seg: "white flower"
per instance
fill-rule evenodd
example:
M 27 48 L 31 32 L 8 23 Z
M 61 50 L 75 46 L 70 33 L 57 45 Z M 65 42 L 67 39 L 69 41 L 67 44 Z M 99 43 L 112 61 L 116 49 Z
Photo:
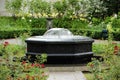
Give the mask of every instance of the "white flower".
M 114 14 L 114 18 L 117 18 L 117 14 Z
M 31 18 L 29 21 L 30 22 L 32 22 Z
M 29 13 L 28 16 L 31 17 L 32 15 L 33 14 Z
M 25 18 L 26 17 L 22 17 L 23 21 Z

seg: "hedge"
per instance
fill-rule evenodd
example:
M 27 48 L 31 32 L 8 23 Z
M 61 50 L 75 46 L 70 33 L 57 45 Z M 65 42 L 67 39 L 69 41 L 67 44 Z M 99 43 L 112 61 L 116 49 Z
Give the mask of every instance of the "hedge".
M 19 37 L 21 34 L 31 32 L 31 36 L 36 35 L 43 35 L 43 33 L 47 30 L 45 29 L 35 28 L 31 29 L 23 28 L 22 29 L 18 29 L 10 30 L 0 30 L 0 39 L 4 39 L 11 38 Z
M 30 29 L 25 28 L 21 29 L 9 30 L 0 30 L 0 39 L 12 38 L 17 37 L 24 33 L 31 32 L 31 36 L 39 35 L 43 35 L 45 33 L 46 29 L 44 28 L 34 28 Z M 75 35 L 87 36 L 92 38 L 95 39 L 102 39 L 101 31 L 102 32 L 101 30 L 86 29 L 70 29 L 71 32 Z M 114 40 L 120 40 L 120 36 L 119 38 L 120 34 L 120 32 L 114 32 L 112 33 L 114 37 Z
M 120 32 L 115 32 L 113 33 L 114 39 L 114 40 L 119 41 L 120 41 Z
M 78 35 L 91 37 L 95 39 L 100 39 L 101 37 L 101 30 L 96 30 L 84 29 L 70 29 L 73 33 L 74 35 Z

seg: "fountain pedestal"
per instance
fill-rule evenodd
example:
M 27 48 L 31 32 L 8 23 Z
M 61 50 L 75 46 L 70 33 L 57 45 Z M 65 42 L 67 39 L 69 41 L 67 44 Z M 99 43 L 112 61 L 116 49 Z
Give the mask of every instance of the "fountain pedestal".
M 52 23 L 53 19 L 54 18 L 46 18 L 47 20 L 47 30 L 51 29 L 53 25 Z
M 70 58 L 77 57 L 81 57 L 86 58 L 84 57 L 91 58 L 93 55 L 92 48 L 92 44 L 94 41 L 94 40 L 88 37 L 78 36 L 76 36 L 72 35 L 72 33 L 66 29 L 60 28 L 54 28 L 49 30 L 42 36 L 36 36 L 26 39 L 27 47 L 27 53 L 25 54 L 30 55 L 39 55 L 45 53 L 49 56 L 47 57 L 65 57 L 63 58 L 72 57 Z

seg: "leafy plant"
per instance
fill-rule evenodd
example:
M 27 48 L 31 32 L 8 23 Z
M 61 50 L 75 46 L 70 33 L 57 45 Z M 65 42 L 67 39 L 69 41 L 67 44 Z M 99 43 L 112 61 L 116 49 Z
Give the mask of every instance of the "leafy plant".
M 47 60 L 47 56 L 46 54 L 38 55 L 35 62 L 34 63 L 30 63 L 27 59 L 26 62 L 24 59 L 21 63 L 21 58 L 25 53 L 24 51 L 26 50 L 22 48 L 24 47 L 22 46 L 16 47 L 18 46 L 9 44 L 9 42 L 5 42 L 2 44 L 3 48 L 3 54 L 0 59 L 0 79 L 3 80 L 20 80 L 18 79 L 25 80 L 47 80 L 48 74 L 44 72 L 47 71 L 43 68 L 45 68 L 44 62 Z M 0 49 L 1 51 L 1 47 Z
M 103 79 L 102 74 L 103 76 L 102 71 L 101 62 L 95 59 L 92 59 L 94 60 L 87 65 L 90 67 L 90 70 L 93 74 L 93 80 L 102 80 Z
M 41 0 L 32 0 L 30 3 L 30 12 L 34 14 L 43 13 L 49 13 L 50 11 L 50 4 L 48 2 Z
M 11 12 L 14 16 L 19 13 L 21 9 L 22 3 L 23 0 L 6 0 L 6 9 Z
M 97 54 L 101 54 L 105 52 L 105 45 L 106 43 L 102 44 L 93 44 L 92 48 L 94 53 Z
M 112 40 L 108 40 L 108 43 L 104 44 L 104 48 L 103 46 L 104 51 L 100 53 L 102 53 L 102 55 L 103 61 L 100 60 L 100 61 L 96 59 L 92 59 L 94 60 L 88 64 L 89 67 L 91 72 L 94 76 L 94 80 L 119 80 L 120 78 L 119 74 L 120 76 L 120 71 L 118 69 L 120 68 L 117 66 L 120 66 L 119 62 L 120 58 L 119 53 L 120 52 L 118 44 L 116 44 L 112 43 Z
M 67 10 L 68 6 L 67 0 L 64 0 L 60 1 L 56 1 L 53 5 L 54 10 L 58 12 L 59 13 L 58 17 L 60 17 L 64 15 Z

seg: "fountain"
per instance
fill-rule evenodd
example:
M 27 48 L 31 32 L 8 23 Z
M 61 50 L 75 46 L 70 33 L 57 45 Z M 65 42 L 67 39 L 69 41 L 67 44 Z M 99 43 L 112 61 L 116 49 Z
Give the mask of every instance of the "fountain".
M 85 58 L 86 58 L 86 57 L 90 59 L 93 55 L 92 48 L 92 44 L 94 41 L 94 40 L 88 37 L 82 36 L 73 35 L 68 29 L 60 28 L 52 28 L 45 32 L 43 36 L 34 36 L 27 39 L 25 41 L 27 44 L 27 51 L 26 55 L 33 55 L 31 56 L 38 55 L 44 53 L 46 53 L 48 56 L 48 60 L 51 57 L 55 59 L 62 59 L 59 57 L 69 58 L 67 57 L 75 58 L 77 57 L 78 59 Z

